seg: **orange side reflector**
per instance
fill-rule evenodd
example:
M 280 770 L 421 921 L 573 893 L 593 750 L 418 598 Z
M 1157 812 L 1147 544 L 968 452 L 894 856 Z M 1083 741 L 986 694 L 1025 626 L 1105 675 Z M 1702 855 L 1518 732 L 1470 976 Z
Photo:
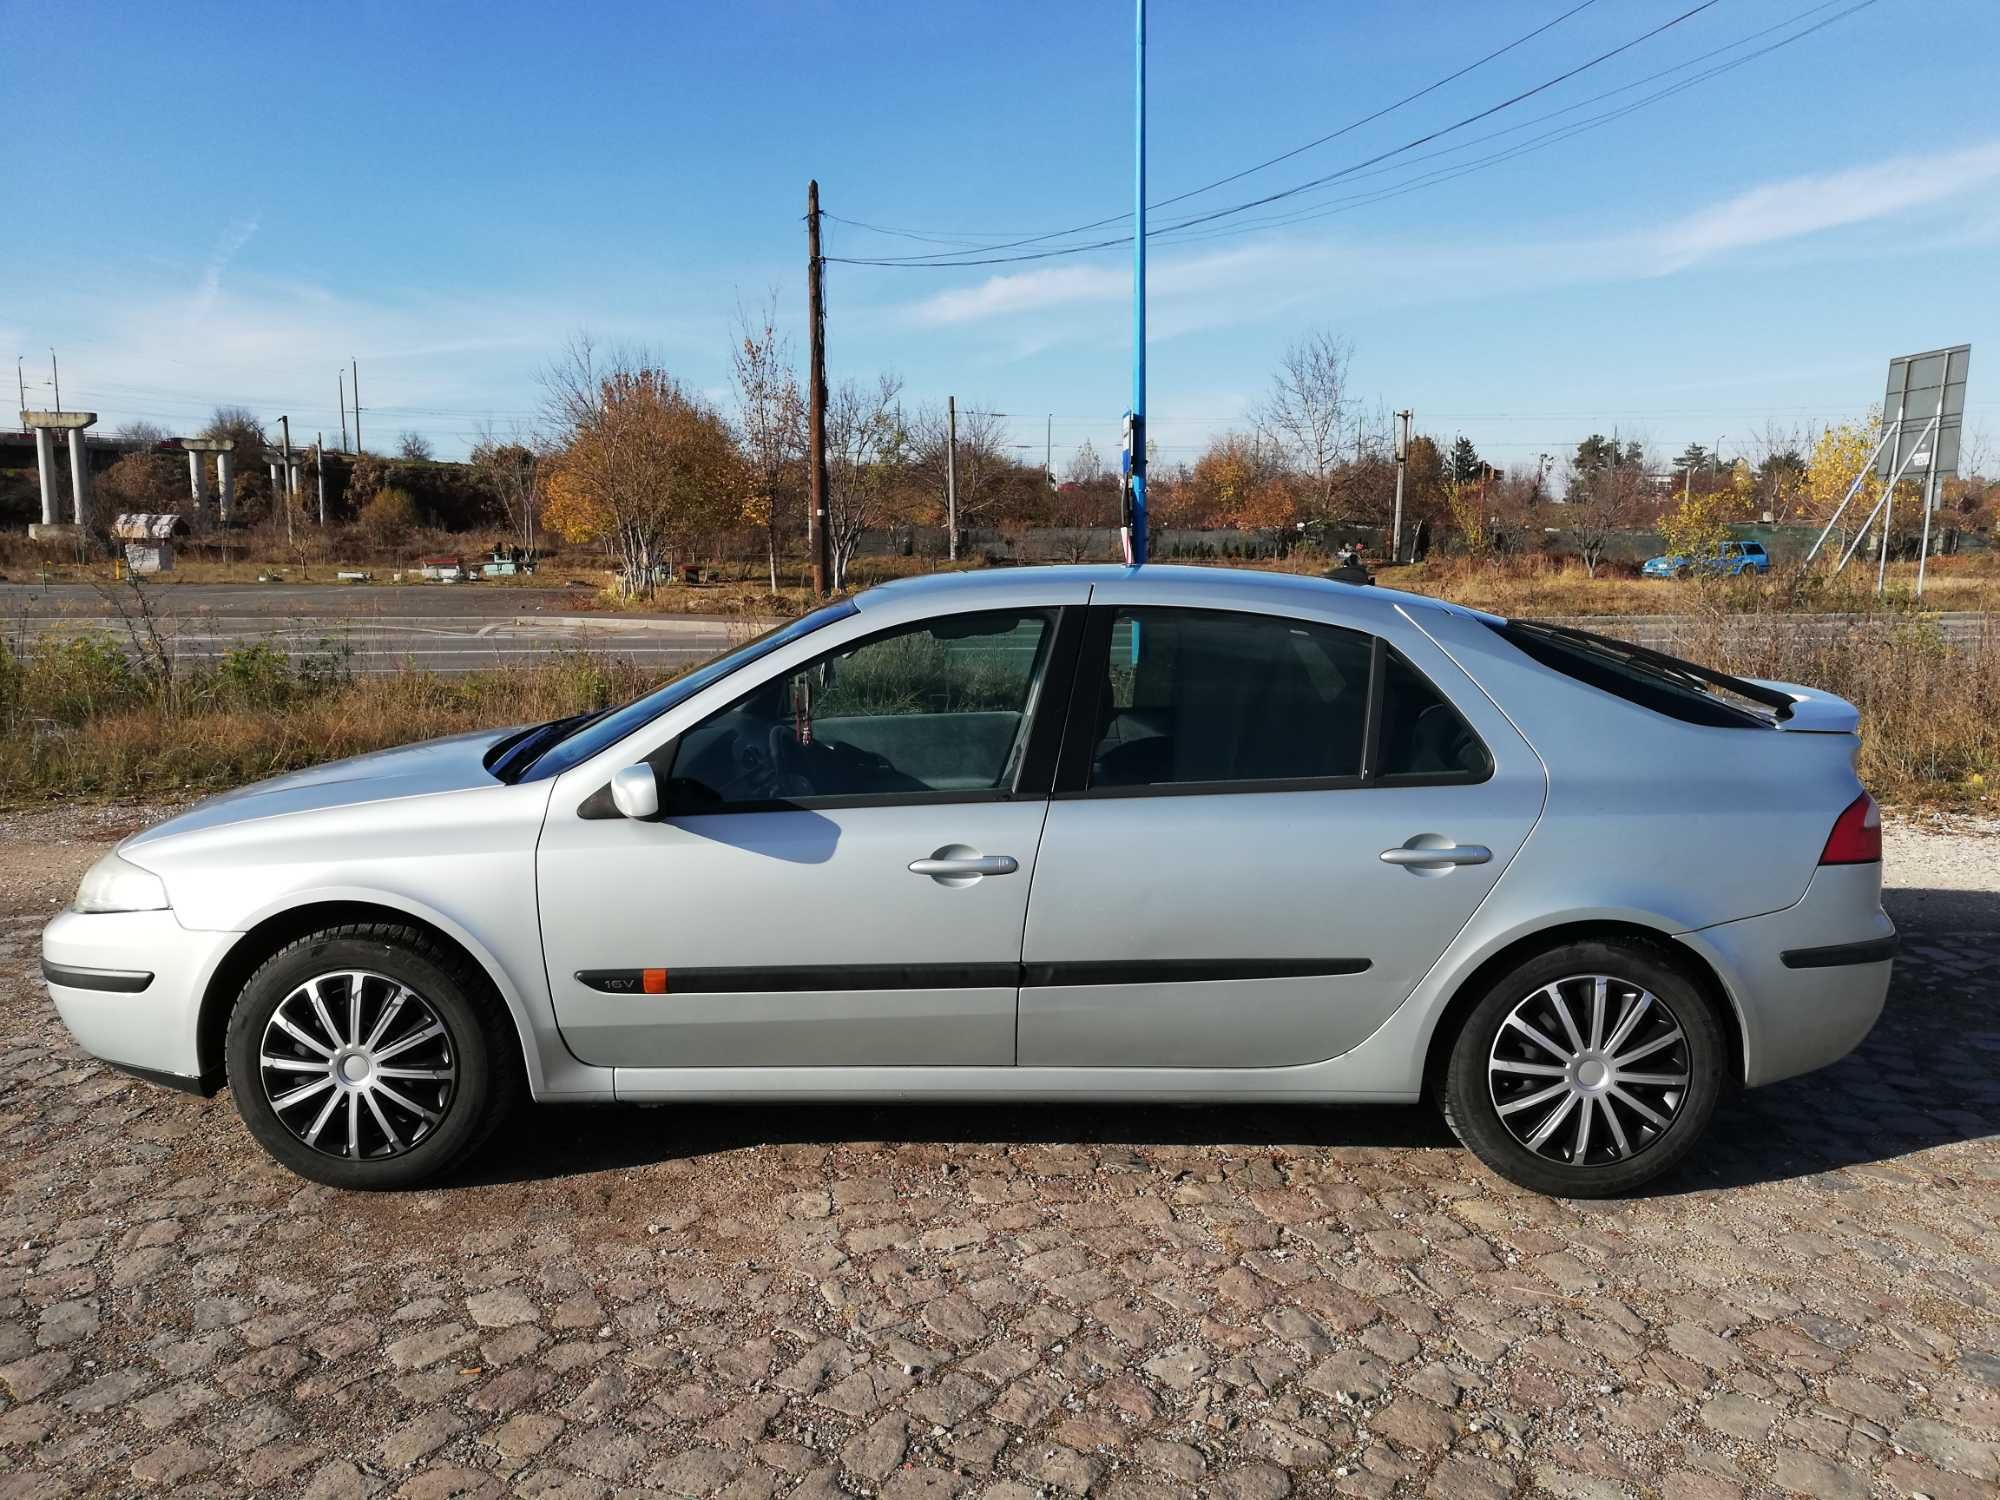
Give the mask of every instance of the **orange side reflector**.
M 642 981 L 643 993 L 651 995 L 659 995 L 668 993 L 668 971 L 663 968 L 650 968 L 642 971 Z

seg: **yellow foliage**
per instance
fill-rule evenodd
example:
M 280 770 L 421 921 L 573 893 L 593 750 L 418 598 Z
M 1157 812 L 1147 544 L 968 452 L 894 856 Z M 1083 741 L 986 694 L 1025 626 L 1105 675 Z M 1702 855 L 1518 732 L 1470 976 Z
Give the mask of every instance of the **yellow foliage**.
M 546 480 L 546 499 L 543 510 L 543 522 L 569 542 L 582 544 L 600 540 L 609 534 L 612 522 L 609 510 L 587 490 L 575 470 L 559 459 Z
M 1841 502 L 1856 475 L 1870 459 L 1880 437 L 1880 409 L 1872 409 L 1862 422 L 1831 424 L 1820 432 L 1808 461 L 1804 485 L 1805 510 L 1809 518 L 1824 524 Z M 1844 520 L 1857 523 L 1881 497 L 1881 481 L 1871 472 L 1863 483 Z

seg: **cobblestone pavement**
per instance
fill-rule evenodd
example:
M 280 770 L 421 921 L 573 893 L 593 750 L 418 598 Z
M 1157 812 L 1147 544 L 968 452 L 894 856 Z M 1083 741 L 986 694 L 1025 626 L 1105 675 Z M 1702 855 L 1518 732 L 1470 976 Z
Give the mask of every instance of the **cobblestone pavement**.
M 1829 1072 L 1727 1102 L 1698 1166 L 1650 1197 L 1608 1204 L 1559 1203 L 1515 1191 L 1479 1170 L 1425 1110 L 1045 1108 L 528 1110 L 453 1185 L 410 1195 L 343 1196 L 290 1178 L 256 1150 L 230 1106 L 153 1089 L 91 1063 L 68 1043 L 35 977 L 37 928 L 104 841 L 77 838 L 0 877 L 0 1500 L 49 1495 L 733 1496 L 1388 1496 L 1995 1495 L 2000 1479 L 2000 900 L 1983 906 L 1986 930 L 1914 932 L 1883 1023 L 1858 1055 Z

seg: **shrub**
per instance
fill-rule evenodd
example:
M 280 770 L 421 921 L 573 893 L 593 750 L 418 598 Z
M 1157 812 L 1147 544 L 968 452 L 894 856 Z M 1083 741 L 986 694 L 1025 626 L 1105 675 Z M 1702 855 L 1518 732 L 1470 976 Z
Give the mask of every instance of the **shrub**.
M 36 643 L 18 676 L 18 713 L 32 719 L 44 719 L 73 726 L 140 701 L 147 696 L 144 683 L 117 642 L 107 635 L 91 634 L 61 641 L 44 639 Z
M 392 546 L 403 540 L 416 527 L 419 518 L 414 500 L 405 490 L 393 487 L 386 487 L 376 492 L 363 507 L 360 514 L 360 521 L 363 531 L 379 545 Z

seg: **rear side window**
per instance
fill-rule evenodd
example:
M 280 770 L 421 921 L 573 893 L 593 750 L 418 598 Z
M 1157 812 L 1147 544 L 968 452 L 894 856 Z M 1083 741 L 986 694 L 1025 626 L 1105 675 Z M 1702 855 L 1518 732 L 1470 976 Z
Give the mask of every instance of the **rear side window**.
M 1769 728 L 1790 711 L 1791 700 L 1782 693 L 1656 651 L 1585 632 L 1528 621 L 1509 621 L 1489 627 L 1542 665 L 1626 701 L 1683 722 L 1722 728 Z
M 1487 749 L 1454 707 L 1387 644 L 1367 634 L 1316 622 L 1256 614 L 1166 608 L 1118 609 L 1100 648 L 1080 665 L 1080 695 L 1094 692 L 1095 720 L 1088 763 L 1074 784 L 1100 791 L 1188 788 L 1258 790 L 1304 783 L 1357 785 L 1482 780 L 1493 768 Z

